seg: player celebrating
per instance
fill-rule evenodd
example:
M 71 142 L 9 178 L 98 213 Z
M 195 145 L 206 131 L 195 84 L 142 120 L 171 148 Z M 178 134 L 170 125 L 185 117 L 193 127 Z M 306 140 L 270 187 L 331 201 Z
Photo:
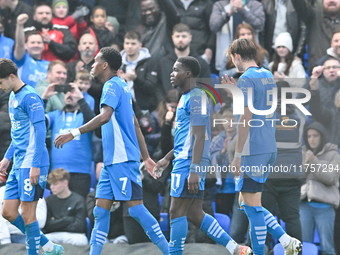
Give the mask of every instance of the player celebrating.
M 17 67 L 11 60 L 2 58 L 0 61 L 0 88 L 6 92 L 11 92 L 9 100 L 9 113 L 11 121 L 11 135 L 12 141 L 4 157 L 0 163 L 0 175 L 5 175 L 11 159 L 14 157 L 14 163 L 6 184 L 2 216 L 19 229 L 22 233 L 26 234 L 26 247 L 28 255 L 35 255 L 39 253 L 39 244 L 44 248 L 45 254 L 54 255 L 63 254 L 64 250 L 62 246 L 54 244 L 50 241 L 41 233 L 36 216 L 36 209 L 39 198 L 42 198 L 46 184 L 49 165 L 48 153 L 45 144 L 46 132 L 44 108 L 42 100 L 33 88 L 23 83 L 17 74 Z M 18 208 L 21 202 L 22 215 L 18 213 Z
M 173 168 L 171 176 L 171 205 L 170 209 L 171 225 L 171 230 L 169 248 L 171 254 L 181 255 L 183 251 L 186 237 L 188 230 L 188 220 L 205 232 L 216 242 L 224 245 L 232 255 L 241 255 L 252 254 L 251 248 L 244 246 L 240 246 L 224 231 L 213 217 L 207 214 L 202 210 L 202 206 L 204 194 L 205 172 L 199 170 L 210 165 L 210 156 L 209 151 L 211 134 L 210 127 L 210 115 L 209 111 L 210 107 L 208 103 L 202 106 L 202 101 L 203 92 L 196 85 L 196 78 L 200 72 L 200 66 L 197 60 L 192 57 L 183 57 L 178 59 L 174 65 L 170 78 L 173 87 L 180 87 L 183 93 L 177 108 L 176 115 L 176 122 L 174 138 L 174 149 L 158 162 L 154 169 L 155 175 L 160 176 L 163 169 L 167 167 L 170 161 L 173 159 Z
M 254 114 L 250 111 L 249 107 L 253 107 L 257 110 L 269 110 L 272 106 L 268 102 L 273 94 L 273 89 L 277 87 L 273 75 L 267 70 L 256 65 L 256 46 L 252 41 L 242 38 L 234 41 L 230 46 L 228 50 L 228 54 L 238 71 L 243 73 L 239 79 L 237 86 L 241 89 L 244 95 L 244 114 L 237 117 L 237 137 L 235 155 L 232 165 L 236 170 L 232 173 L 237 176 L 236 181 L 235 190 L 241 192 L 240 199 L 240 205 L 248 217 L 250 225 L 250 233 L 254 255 L 265 255 L 265 242 L 267 231 L 281 242 L 285 250 L 285 254 L 290 255 L 298 254 L 301 249 L 302 245 L 300 241 L 287 235 L 270 212 L 261 206 L 261 197 L 264 183 L 269 175 L 269 171 L 263 171 L 263 166 L 269 167 L 273 165 L 275 161 L 277 153 L 275 134 L 276 127 L 272 124 L 275 119 L 275 113 L 267 115 L 258 115 Z M 250 127 L 251 119 L 261 120 L 264 124 L 260 127 Z M 248 93 L 252 94 L 252 105 L 248 106 Z M 227 75 L 225 78 L 228 83 L 236 85 L 235 79 L 229 80 Z M 254 169 L 251 167 L 255 167 L 257 171 L 247 171 L 247 169 Z M 246 170 L 241 172 L 241 168 Z M 252 89 L 250 93 L 248 88 Z
M 153 175 L 152 171 L 155 163 L 150 159 L 143 136 L 140 130 L 137 119 L 134 115 L 132 108 L 132 101 L 130 89 L 125 81 L 117 76 L 117 71 L 120 67 L 122 63 L 122 58 L 119 52 L 112 48 L 108 47 L 103 47 L 95 58 L 95 62 L 92 67 L 91 75 L 103 83 L 105 83 L 102 91 L 102 95 L 100 103 L 101 113 L 84 125 L 77 129 L 72 130 L 72 132 L 58 136 L 53 143 L 58 148 L 78 136 L 101 127 L 102 131 L 102 135 L 104 159 L 104 165 L 101 172 L 96 192 L 96 206 L 93 211 L 95 219 L 95 223 L 90 242 L 91 246 L 90 255 L 96 255 L 100 254 L 107 235 L 109 230 L 110 215 L 110 211 L 113 201 L 126 201 L 129 208 L 129 214 L 140 223 L 144 230 L 148 235 L 152 242 L 156 244 L 163 254 L 168 254 L 168 243 L 161 231 L 158 222 L 143 205 L 142 194 L 142 181 L 139 169 L 140 155 L 138 148 L 138 143 L 147 170 Z

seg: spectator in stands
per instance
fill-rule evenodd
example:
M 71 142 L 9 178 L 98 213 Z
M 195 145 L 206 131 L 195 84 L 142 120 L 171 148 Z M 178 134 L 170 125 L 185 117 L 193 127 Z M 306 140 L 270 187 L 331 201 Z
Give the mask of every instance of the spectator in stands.
M 290 87 L 301 87 L 305 84 L 305 80 L 306 74 L 303 66 L 300 59 L 296 58 L 293 53 L 293 44 L 291 36 L 288 32 L 283 32 L 276 37 L 275 44 L 275 52 L 273 56 L 273 61 L 269 63 L 269 69 L 273 74 L 274 78 L 278 81 L 283 81 L 283 80 L 287 81 L 290 85 Z
M 46 113 L 57 110 L 62 110 L 64 106 L 64 100 L 65 94 L 62 92 L 58 92 L 54 91 L 54 92 L 48 96 L 46 96 L 45 92 L 48 86 L 52 84 L 54 90 L 54 86 L 61 85 L 65 84 L 67 76 L 67 71 L 66 66 L 63 61 L 57 60 L 53 60 L 48 66 L 47 76 L 46 80 L 41 80 L 37 85 L 35 89 L 45 102 L 45 111 Z
M 78 71 L 84 69 L 90 72 L 92 66 L 94 62 L 95 53 L 98 51 L 98 46 L 95 38 L 91 33 L 86 33 L 80 37 L 78 46 L 78 50 L 80 54 L 79 59 L 74 61 L 67 64 L 67 82 L 72 82 L 76 79 L 76 75 Z M 91 87 L 89 88 L 88 93 L 94 98 L 95 102 L 95 113 L 99 115 L 99 103 L 101 95 L 102 89 L 102 85 L 99 81 L 92 79 L 91 83 Z
M 44 47 L 44 43 L 42 35 L 35 31 L 27 33 L 25 38 L 24 29 L 24 25 L 29 18 L 27 14 L 20 14 L 17 19 L 16 37 L 16 41 L 14 51 L 14 61 L 18 67 L 18 73 L 23 82 L 28 84 L 35 88 L 38 82 L 42 80 L 46 79 L 48 66 L 50 62 L 41 58 Z
M 92 154 L 92 149 L 91 145 L 92 133 L 88 133 L 83 136 L 76 138 L 62 148 L 64 150 L 59 150 L 53 146 L 51 150 L 51 169 L 61 168 L 65 168 L 70 174 L 69 186 L 70 190 L 75 192 L 82 196 L 86 199 L 88 193 L 91 185 L 91 178 L 90 174 L 91 170 Z M 66 133 L 90 121 L 94 116 L 94 114 L 85 100 L 83 95 L 75 83 L 71 83 L 72 90 L 66 93 L 64 98 L 65 106 L 62 112 L 59 110 L 47 113 L 47 128 L 52 130 L 51 143 L 58 135 Z M 54 90 L 54 85 L 49 85 L 44 94 L 47 98 L 55 93 Z
M 295 55 L 301 56 L 304 49 L 307 31 L 305 24 L 301 21 L 304 21 L 300 14 L 295 10 L 291 0 L 264 0 L 260 2 L 262 3 L 265 14 L 265 23 L 264 28 L 260 34 L 260 43 L 267 51 L 269 54 L 271 60 L 275 51 L 275 43 L 277 36 L 281 33 L 285 32 L 289 32 L 292 38 L 292 48 L 291 52 Z
M 302 234 L 299 210 L 300 202 L 300 193 L 303 175 L 303 171 L 298 171 L 291 169 L 290 172 L 284 171 L 272 171 L 264 186 L 261 200 L 264 207 L 270 211 L 274 215 L 278 215 L 286 224 L 286 230 L 287 234 L 302 241 Z M 290 87 L 289 83 L 285 81 L 277 81 L 278 93 L 278 104 L 276 112 L 276 132 L 277 156 L 274 167 L 285 167 L 290 168 L 291 165 L 295 167 L 303 166 L 302 157 L 302 152 L 303 132 L 307 124 L 306 116 L 293 104 L 287 105 L 286 111 L 286 115 L 281 115 L 281 89 Z M 291 99 L 293 94 L 287 93 L 286 98 Z
M 315 62 L 315 66 L 322 66 L 324 63 L 329 57 L 330 56 L 340 61 L 340 28 L 334 31 L 331 42 L 331 47 L 327 49 L 326 54 L 327 55 L 325 55 Z
M 251 40 L 253 40 L 257 47 L 257 52 L 256 59 L 257 65 L 262 66 L 268 69 L 268 58 L 269 60 L 268 52 L 261 46 L 255 42 L 255 32 L 252 26 L 246 23 L 238 24 L 235 35 L 235 39 L 244 38 Z M 219 75 L 222 79 L 226 74 L 230 77 L 234 77 L 239 76 L 233 63 L 231 59 L 228 59 L 228 58 L 227 54 L 224 54 L 224 56 L 221 69 L 219 73 Z
M 9 243 L 26 243 L 26 235 L 25 235 L 16 227 L 7 220 L 2 217 L 2 215 L 0 215 L 0 243 L 1 245 Z M 46 222 L 47 210 L 45 199 L 39 199 L 37 205 L 36 212 L 37 220 L 39 224 L 40 229 L 44 228 Z M 2 210 L 2 206 L 4 201 L 4 197 L 5 187 L 1 185 L 5 185 L 5 180 L 1 178 L 0 179 L 0 211 Z M 19 213 L 21 213 L 21 206 L 19 206 Z
M 7 58 L 12 60 L 13 58 L 13 52 L 14 40 L 4 35 L 5 30 L 3 17 L 0 12 L 0 58 Z
M 1 143 L 0 144 L 0 157 L 3 158 L 11 142 L 11 135 L 10 137 L 11 129 L 11 121 L 9 117 L 8 111 L 8 107 L 9 93 L 7 93 L 2 90 L 0 90 L 0 124 L 1 122 L 0 129 L 0 139 Z M 12 167 L 8 167 L 8 172 L 11 168 Z
M 116 17 L 108 16 L 107 19 L 107 23 L 106 21 L 105 26 L 114 36 L 114 37 L 118 34 L 120 25 Z
M 50 185 L 51 190 L 53 194 L 46 198 L 47 208 L 47 221 L 44 229 L 47 237 L 50 240 L 60 243 L 76 245 L 87 245 L 88 241 L 85 234 L 86 228 L 86 207 L 84 198 L 76 193 L 70 191 L 69 186 L 70 175 L 64 168 L 59 168 L 53 170 L 48 176 L 48 182 Z
M 335 170 L 340 164 L 340 157 L 337 146 L 328 142 L 325 137 L 326 132 L 323 126 L 319 123 L 315 122 L 308 127 L 304 133 L 305 146 L 303 148 L 303 164 L 305 172 L 306 183 L 302 185 L 301 190 L 300 216 L 302 227 L 303 242 L 313 242 L 315 227 L 320 239 L 320 249 L 322 254 L 335 255 L 333 236 L 334 236 L 334 230 L 335 210 L 339 205 L 340 200 L 339 189 L 339 182 L 340 172 Z M 313 168 L 321 164 L 323 171 L 318 171 Z
M 97 6 L 92 9 L 91 19 L 90 17 L 92 23 L 93 23 L 86 32 L 90 33 L 96 38 L 97 44 L 100 48 L 110 46 L 114 41 L 114 36 L 105 26 L 105 25 L 107 21 L 107 16 L 105 7 L 99 6 Z
M 33 11 L 32 6 L 29 5 L 21 1 L 17 0 L 3 0 L 1 1 L 0 2 L 0 8 L 2 9 L 2 13 L 4 20 L 5 33 L 4 35 L 14 40 L 15 40 L 15 36 L 16 24 L 17 18 L 20 14 L 25 13 L 27 14 L 29 18 L 24 27 L 28 27 L 33 25 Z
M 258 32 L 263 30 L 265 19 L 265 15 L 263 10 L 263 6 L 260 2 L 253 0 L 247 0 L 245 6 L 242 0 L 224 0 L 215 2 L 213 8 L 210 18 L 210 28 L 213 33 L 216 33 L 216 47 L 215 68 L 219 71 L 221 68 L 223 57 L 232 41 L 235 36 L 236 29 L 238 25 L 244 22 L 249 24 Z
M 78 41 L 87 28 L 87 24 L 84 18 L 89 12 L 89 10 L 86 6 L 82 6 L 76 10 L 73 14 L 68 16 L 68 11 L 69 5 L 67 0 L 53 0 L 52 7 L 53 12 L 54 16 L 52 19 L 52 24 L 55 25 L 63 25 L 68 27 L 75 38 Z
M 210 70 L 209 66 L 199 55 L 191 46 L 192 42 L 192 36 L 191 31 L 188 25 L 182 23 L 176 24 L 173 29 L 172 36 L 172 41 L 174 46 L 174 50 L 169 54 L 161 59 L 158 72 L 158 78 L 159 82 L 158 83 L 159 89 L 164 96 L 168 91 L 172 89 L 172 86 L 170 82 L 170 74 L 172 73 L 172 69 L 174 64 L 179 57 L 191 56 L 196 58 L 199 62 L 201 67 L 201 71 L 198 78 L 210 78 Z
M 223 127 L 224 130 L 219 134 L 213 138 L 210 147 L 210 151 L 212 163 L 212 166 L 227 167 L 229 166 L 228 150 L 229 144 L 234 138 L 236 131 L 236 117 L 233 113 L 231 108 L 228 108 L 223 111 L 221 118 L 224 122 Z M 235 197 L 235 187 L 233 174 L 230 172 L 222 172 L 216 171 L 217 183 L 215 184 L 219 186 L 215 201 L 216 201 L 216 212 L 225 214 L 230 215 L 234 203 Z
M 153 57 L 160 58 L 171 52 L 172 48 L 170 34 L 169 25 L 169 21 L 164 13 L 160 11 L 160 7 L 156 0 L 141 0 L 140 5 L 142 16 L 141 21 L 139 25 L 136 30 L 141 36 L 142 45 L 149 49 L 150 53 Z
M 216 43 L 215 36 L 210 30 L 209 25 L 209 21 L 212 10 L 212 2 L 209 0 L 198 0 L 194 1 L 174 0 L 174 3 L 180 15 L 180 22 L 188 25 L 191 31 L 192 35 L 192 41 L 191 46 L 192 50 L 196 52 L 201 55 L 204 60 L 210 63 L 213 55 L 213 51 Z
M 143 47 L 142 46 L 140 35 L 134 31 L 130 31 L 125 34 L 124 41 L 124 50 L 121 52 L 123 64 L 119 76 L 125 80 L 130 87 L 132 99 L 137 103 L 141 110 L 149 110 L 150 113 L 156 108 L 158 104 L 156 92 L 157 92 L 157 66 L 158 62 L 151 56 L 148 49 Z
M 91 109 L 93 111 L 94 111 L 95 103 L 94 98 L 87 93 L 89 92 L 87 92 L 91 86 L 92 77 L 91 76 L 89 72 L 85 69 L 81 70 L 79 70 L 76 75 L 76 78 L 74 82 L 78 87 L 80 91 L 81 91 L 83 95 L 85 100 Z
M 339 89 L 339 81 L 338 77 L 339 77 L 338 71 L 340 71 L 340 61 L 332 57 L 328 57 L 328 59 L 324 62 L 323 66 L 317 66 L 313 68 L 311 78 L 303 87 L 310 90 L 315 82 L 318 86 L 318 88 L 322 105 L 329 109 L 335 109 L 334 101 L 334 97 L 336 93 Z
M 313 7 L 311 1 L 307 0 L 292 0 L 293 5 L 297 13 L 297 16 L 306 24 L 308 31 L 308 36 L 307 40 L 308 44 L 308 66 L 310 71 L 314 66 L 316 61 L 321 58 L 329 47 L 332 36 L 334 31 L 340 28 L 340 0 L 326 0 L 315 3 Z M 322 4 L 322 7 L 319 5 Z
M 57 25 L 52 25 L 52 11 L 51 7 L 46 3 L 42 2 L 35 5 L 34 10 L 34 26 L 25 28 L 24 31 L 38 31 L 43 37 L 45 47 L 41 58 L 46 60 L 51 61 L 59 59 L 66 62 L 72 58 L 76 52 L 76 41 L 74 37 L 68 28 L 68 27 Z

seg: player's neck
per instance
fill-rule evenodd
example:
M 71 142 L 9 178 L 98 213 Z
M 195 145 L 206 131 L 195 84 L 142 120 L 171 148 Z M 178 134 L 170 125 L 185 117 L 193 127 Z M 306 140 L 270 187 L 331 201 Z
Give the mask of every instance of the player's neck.
M 103 76 L 100 80 L 101 83 L 106 84 L 104 83 L 108 81 L 115 76 L 117 76 L 117 71 L 110 71 L 108 72 L 103 74 Z
M 183 51 L 181 51 L 175 48 L 175 53 L 178 58 L 183 57 L 189 56 L 190 52 L 190 47 L 188 47 Z
M 248 68 L 253 67 L 258 67 L 257 63 L 253 60 L 249 60 L 251 61 L 243 62 L 242 65 L 243 69 L 245 72 Z
M 24 83 L 20 80 L 22 79 L 17 78 L 14 83 L 13 90 L 15 92 L 16 92 L 21 89 L 24 85 Z
M 192 77 L 193 78 L 188 79 L 185 84 L 182 85 L 184 86 L 180 86 L 180 88 L 183 93 L 184 94 L 185 94 L 191 90 L 195 87 L 196 87 L 196 79 Z

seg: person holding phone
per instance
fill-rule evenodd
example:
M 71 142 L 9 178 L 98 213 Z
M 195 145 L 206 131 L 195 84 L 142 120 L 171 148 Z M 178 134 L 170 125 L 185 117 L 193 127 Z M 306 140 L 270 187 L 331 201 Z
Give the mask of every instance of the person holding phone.
M 67 72 L 66 66 L 63 62 L 59 60 L 55 60 L 50 63 L 48 67 L 46 80 L 41 80 L 37 85 L 35 89 L 39 95 L 45 102 L 45 113 L 57 110 L 63 110 L 65 104 L 64 103 L 65 92 L 70 91 L 70 87 L 67 89 L 68 86 L 64 86 L 62 87 L 56 88 L 56 86 L 64 85 L 66 84 Z M 56 93 L 48 93 L 53 90 Z

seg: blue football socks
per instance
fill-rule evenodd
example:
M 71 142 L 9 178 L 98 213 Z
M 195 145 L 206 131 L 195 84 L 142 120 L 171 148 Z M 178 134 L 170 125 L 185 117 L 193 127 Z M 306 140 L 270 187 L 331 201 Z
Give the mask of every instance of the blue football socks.
M 221 243 L 225 248 L 227 245 L 232 239 L 222 228 L 217 221 L 217 220 L 208 214 L 205 214 L 205 215 L 202 221 L 200 229 L 207 233 L 209 237 L 215 241 L 217 243 Z
M 156 244 L 163 254 L 168 255 L 169 253 L 169 247 L 168 243 L 161 230 L 158 222 L 157 221 L 150 213 L 145 207 L 143 204 L 141 204 L 129 208 L 129 212 L 130 216 L 134 218 L 143 228 L 145 232 L 153 243 Z
M 36 255 L 39 253 L 40 237 L 40 230 L 39 226 L 38 221 L 35 221 L 35 222 L 25 225 L 26 235 L 26 244 L 27 254 L 30 255 Z
M 170 233 L 170 237 L 169 250 L 171 255 L 182 255 L 187 234 L 188 230 L 188 225 L 187 218 L 188 217 L 185 216 L 177 218 L 171 220 L 170 222 L 171 228 Z
M 107 210 L 103 208 L 96 206 L 95 207 L 93 211 L 93 212 L 95 220 L 94 228 L 93 228 L 91 236 L 90 244 L 91 246 L 90 251 L 90 255 L 98 255 L 101 253 L 103 246 L 106 241 L 106 238 L 109 231 L 110 223 L 110 211 Z

